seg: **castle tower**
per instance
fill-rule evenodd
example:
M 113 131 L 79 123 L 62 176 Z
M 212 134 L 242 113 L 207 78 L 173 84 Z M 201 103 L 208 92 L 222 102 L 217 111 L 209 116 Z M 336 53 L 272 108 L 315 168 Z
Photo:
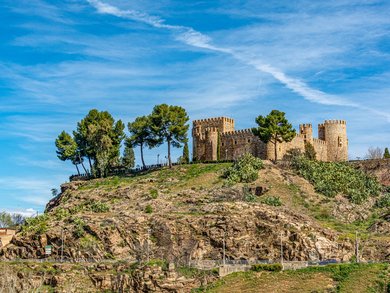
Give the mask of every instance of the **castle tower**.
M 313 145 L 313 133 L 312 124 L 302 124 L 300 125 L 299 126 L 299 133 L 302 135 L 304 135 L 304 139 L 305 143 L 307 142 Z
M 328 161 L 348 161 L 348 143 L 346 127 L 346 121 L 342 120 L 326 120 L 324 124 L 319 126 L 319 138 L 325 140 L 327 144 L 327 157 Z
M 234 131 L 234 120 L 230 118 L 224 117 L 217 117 L 208 119 L 194 120 L 193 123 L 192 135 L 193 137 L 193 159 L 200 161 L 206 161 L 217 160 L 217 156 L 218 134 L 227 132 Z

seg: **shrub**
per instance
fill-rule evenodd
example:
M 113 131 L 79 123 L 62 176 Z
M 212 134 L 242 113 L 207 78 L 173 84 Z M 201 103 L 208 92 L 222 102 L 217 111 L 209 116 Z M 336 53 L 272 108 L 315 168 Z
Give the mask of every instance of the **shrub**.
M 385 193 L 382 197 L 377 200 L 376 205 L 377 207 L 381 208 L 390 207 L 390 193 Z
M 48 218 L 46 214 L 44 214 L 34 217 L 26 218 L 25 223 L 21 228 L 22 233 L 26 233 L 31 232 L 38 235 L 43 234 L 48 230 L 47 222 Z
M 349 198 L 351 202 L 359 204 L 365 201 L 368 197 L 379 195 L 381 187 L 375 178 L 369 176 L 362 171 L 354 168 L 346 163 L 340 162 L 327 162 L 311 161 L 301 156 L 298 156 L 292 159 L 291 165 L 300 175 L 309 181 L 314 185 L 316 191 L 321 193 L 329 197 L 333 197 L 340 193 Z
M 233 185 L 236 183 L 243 182 L 247 183 L 252 182 L 258 179 L 258 170 L 263 169 L 263 164 L 262 160 L 251 155 L 252 154 L 245 154 L 237 161 L 230 167 L 225 170 L 223 176 L 226 180 L 226 185 Z
M 158 191 L 155 189 L 151 189 L 149 192 L 149 194 L 152 199 L 156 199 L 158 196 Z
M 258 264 L 252 265 L 251 270 L 256 272 L 263 271 L 270 271 L 277 272 L 282 271 L 283 267 L 280 263 L 276 263 L 274 264 Z
M 75 238 L 80 238 L 84 236 L 85 234 L 85 226 L 86 226 L 85 222 L 81 219 L 77 217 L 76 217 L 71 220 L 72 221 L 74 225 L 74 229 L 72 233 Z
M 261 203 L 266 204 L 270 206 L 281 206 L 282 204 L 282 202 L 280 198 L 276 196 L 269 196 L 267 197 L 262 200 L 261 199 Z
M 109 207 L 107 204 L 99 201 L 95 202 L 93 202 L 88 205 L 88 209 L 96 213 L 101 213 L 108 212 L 110 208 Z
M 153 212 L 153 209 L 151 205 L 147 205 L 145 208 L 145 213 L 148 213 L 149 214 Z

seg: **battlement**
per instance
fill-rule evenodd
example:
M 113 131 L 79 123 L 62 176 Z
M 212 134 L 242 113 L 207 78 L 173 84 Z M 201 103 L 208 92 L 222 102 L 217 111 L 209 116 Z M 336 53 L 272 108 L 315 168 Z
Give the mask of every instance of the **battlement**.
M 324 124 L 341 124 L 346 125 L 346 121 L 344 120 L 325 120 Z
M 316 138 L 313 138 L 313 143 L 318 144 L 326 145 L 327 144 L 326 141 Z
M 300 128 L 312 128 L 312 124 L 310 123 L 306 124 L 300 124 Z
M 296 136 L 297 137 L 304 139 L 305 138 L 305 134 L 303 134 L 297 133 Z
M 219 131 L 218 127 L 207 127 L 206 126 L 205 131 L 209 133 L 215 133 L 213 132 L 217 133 L 219 132 Z
M 215 118 L 210 118 L 194 120 L 193 123 L 194 126 L 204 124 L 215 122 L 223 122 L 234 123 L 234 119 L 226 117 L 213 117 Z
M 253 133 L 251 129 L 242 129 L 240 130 L 230 131 L 222 133 L 221 132 L 221 136 L 225 137 L 230 136 L 242 135 L 246 135 L 250 134 L 253 135 Z

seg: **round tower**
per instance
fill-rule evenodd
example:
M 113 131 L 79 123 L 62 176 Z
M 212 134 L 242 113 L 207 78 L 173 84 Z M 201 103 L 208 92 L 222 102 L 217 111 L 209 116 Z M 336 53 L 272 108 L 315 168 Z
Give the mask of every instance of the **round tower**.
M 206 130 L 206 161 L 213 161 L 217 160 L 218 136 L 219 131 L 217 127 L 208 127 Z
M 312 144 L 313 144 L 313 133 L 312 124 L 302 124 L 300 125 L 299 126 L 299 133 L 302 135 L 304 135 L 304 141 L 309 143 Z
M 342 120 L 326 120 L 324 124 L 324 132 L 325 140 L 327 144 L 327 155 L 328 161 L 348 161 L 348 143 L 346 127 L 346 121 Z

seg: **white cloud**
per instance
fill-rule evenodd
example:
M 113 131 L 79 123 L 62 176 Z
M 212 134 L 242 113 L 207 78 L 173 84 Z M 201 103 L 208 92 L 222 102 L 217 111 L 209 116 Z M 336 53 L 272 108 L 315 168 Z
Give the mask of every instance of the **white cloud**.
M 10 214 L 19 214 L 25 217 L 31 217 L 36 216 L 38 211 L 32 208 L 27 208 L 25 209 L 17 209 L 3 210 L 6 212 Z

